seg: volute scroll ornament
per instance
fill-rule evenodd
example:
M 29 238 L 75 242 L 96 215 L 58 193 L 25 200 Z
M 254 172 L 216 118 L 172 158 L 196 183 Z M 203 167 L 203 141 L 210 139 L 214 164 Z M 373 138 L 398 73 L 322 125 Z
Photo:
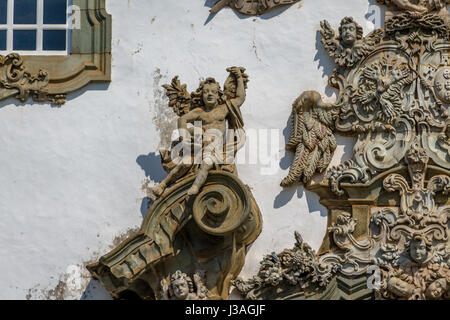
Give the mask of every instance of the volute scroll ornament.
M 261 214 L 248 186 L 244 185 L 237 176 L 234 160 L 235 155 L 245 142 L 244 125 L 240 108 L 245 100 L 248 78 L 243 67 L 231 67 L 223 89 L 217 81 L 210 77 L 203 81 L 195 92 L 189 93 L 176 77 L 165 87 L 169 101 L 169 105 L 179 117 L 178 123 L 179 139 L 174 141 L 172 150 L 161 152 L 162 164 L 168 175 L 161 183 L 149 190 L 149 196 L 155 198 L 142 224 L 141 229 L 111 252 L 102 257 L 97 263 L 89 265 L 88 268 L 114 298 L 123 298 L 131 295 L 150 300 L 189 300 L 228 299 L 231 280 L 237 277 L 244 264 L 247 247 L 257 239 L 262 227 Z
M 24 103 L 31 97 L 34 101 L 41 102 L 46 102 L 48 101 L 55 105 L 61 105 L 65 103 L 66 94 L 55 95 L 49 93 L 45 90 L 49 83 L 49 78 L 48 73 L 44 70 L 40 70 L 37 74 L 33 75 L 29 72 L 24 64 L 22 56 L 16 53 L 12 53 L 5 56 L 0 55 L 0 100 L 13 97 Z
M 278 7 L 293 4 L 302 0 L 217 0 L 216 4 L 210 9 L 211 13 L 217 13 L 225 7 L 230 7 L 245 15 L 249 15 L 252 16 L 256 15 L 260 15 Z

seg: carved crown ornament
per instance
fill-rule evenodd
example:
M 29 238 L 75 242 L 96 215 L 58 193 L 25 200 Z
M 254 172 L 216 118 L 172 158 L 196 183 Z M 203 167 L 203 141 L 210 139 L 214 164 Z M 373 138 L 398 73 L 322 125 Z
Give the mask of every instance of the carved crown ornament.
M 71 38 L 67 56 L 59 56 L 21 55 L 13 52 L 4 56 L 0 54 L 0 99 L 15 98 L 24 103 L 30 98 L 37 102 L 49 102 L 56 106 L 63 105 L 66 101 L 67 94 L 77 91 L 92 82 L 111 82 L 111 48 L 112 36 L 111 32 L 112 24 L 111 16 L 106 11 L 105 0 L 88 1 L 84 0 L 72 0 L 72 8 L 79 8 L 79 12 L 74 12 L 72 17 L 76 25 L 70 30 Z
M 450 187 L 450 124 L 449 120 L 450 94 L 450 27 L 446 0 L 405 1 L 401 0 L 376 1 L 387 6 L 385 30 L 375 30 L 364 37 L 362 27 L 350 17 L 344 18 L 336 32 L 326 20 L 321 23 L 321 42 L 337 66 L 329 80 L 329 85 L 338 90 L 337 99 L 334 103 L 325 103 L 317 91 L 305 91 L 293 103 L 291 117 L 291 135 L 285 149 L 295 154 L 289 174 L 281 183 L 284 188 L 299 183 L 320 196 L 320 201 L 328 210 L 328 228 L 322 245 L 317 253 L 296 233 L 297 242 L 294 248 L 264 256 L 258 274 L 249 279 L 239 278 L 232 282 L 245 299 L 378 299 L 431 300 L 450 299 L 449 241 Z M 336 134 L 357 137 L 353 158 L 335 167 L 329 167 L 336 145 Z M 313 182 L 313 176 L 324 173 L 323 181 Z

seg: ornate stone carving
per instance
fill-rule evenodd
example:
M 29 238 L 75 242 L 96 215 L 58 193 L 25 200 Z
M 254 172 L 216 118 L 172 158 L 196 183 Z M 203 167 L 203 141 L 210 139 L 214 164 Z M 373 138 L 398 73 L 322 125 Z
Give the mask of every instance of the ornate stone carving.
M 383 30 L 375 30 L 367 36 L 363 38 L 363 28 L 350 17 L 342 19 L 339 29 L 339 34 L 338 36 L 326 20 L 321 23 L 321 33 L 322 37 L 321 41 L 325 48 L 334 59 L 336 64 L 340 67 L 353 67 L 363 58 L 374 49 L 375 46 L 380 43 L 383 35 Z
M 291 136 L 286 146 L 286 150 L 295 153 L 294 162 L 290 169 L 289 175 L 281 182 L 281 186 L 287 187 L 296 182 L 301 181 L 305 184 L 309 183 L 314 174 L 324 172 L 330 163 L 333 154 L 337 146 L 337 143 L 332 129 L 333 123 L 333 113 L 332 106 L 323 102 L 319 93 L 312 91 L 305 92 L 294 102 L 291 117 Z
M 299 0 L 218 0 L 211 10 L 210 9 L 211 13 L 217 13 L 224 8 L 228 6 L 238 11 L 243 14 L 248 15 L 260 15 L 276 7 L 285 5 L 289 5 L 301 1 Z
M 160 293 L 161 299 L 166 300 L 205 300 L 208 296 L 208 291 L 206 287 L 203 282 L 202 277 L 197 273 L 193 274 L 193 279 L 186 274 L 181 272 L 179 269 L 174 274 L 169 277 L 169 279 L 165 279 L 161 280 L 161 289 Z
M 176 76 L 170 85 L 165 86 L 169 100 L 169 105 L 180 118 L 178 122 L 181 139 L 174 141 L 173 152 L 162 152 L 162 162 L 169 176 L 149 192 L 156 198 L 144 220 L 141 229 L 113 251 L 88 267 L 91 272 L 115 298 L 121 298 L 132 292 L 143 299 L 228 299 L 230 281 L 236 277 L 243 266 L 247 247 L 255 240 L 261 231 L 261 215 L 249 188 L 242 183 L 237 176 L 233 160 L 237 150 L 246 142 L 240 106 L 244 103 L 246 86 L 248 79 L 244 68 L 234 67 L 227 69 L 230 73 L 222 91 L 214 79 L 208 78 L 200 84 L 200 88 L 191 94 Z M 201 124 L 200 128 L 188 128 L 187 123 Z M 202 278 L 198 274 L 198 270 L 204 270 Z M 229 135 L 224 139 L 225 131 Z M 183 149 L 176 149 L 181 145 Z
M 376 0 L 377 3 L 384 5 L 395 5 L 398 9 L 403 10 L 408 12 L 421 13 L 421 14 L 443 9 L 446 5 L 450 3 L 450 0 Z
M 41 69 L 36 75 L 32 75 L 27 69 L 23 62 L 23 58 L 18 53 L 13 53 L 5 56 L 0 55 L 0 100 L 13 97 L 25 103 L 31 96 L 36 101 L 42 102 L 45 101 L 49 101 L 56 105 L 64 104 L 65 100 L 65 95 L 56 96 L 47 93 L 46 88 L 49 83 L 49 77 L 47 72 Z
M 80 8 L 79 15 L 73 13 L 80 27 L 73 28 L 70 33 L 71 35 L 69 52 L 68 56 L 38 55 L 28 55 L 20 56 L 14 53 L 0 59 L 0 72 L 4 78 L 0 86 L 0 100 L 15 96 L 23 103 L 30 97 L 37 102 L 49 102 L 55 105 L 61 105 L 65 103 L 67 94 L 77 91 L 92 82 L 111 82 L 111 69 L 112 17 L 107 13 L 105 0 L 88 1 L 84 0 L 72 0 L 73 8 Z M 10 79 L 6 78 L 5 64 L 9 64 L 9 61 L 15 61 L 14 72 L 18 72 Z M 23 79 L 17 80 L 19 75 L 23 73 Z
M 312 253 L 297 265 L 309 265 L 308 271 L 299 274 L 295 281 L 289 281 L 290 264 L 283 264 L 280 254 L 265 257 L 258 275 L 246 281 L 240 279 L 234 283 L 239 291 L 249 299 L 344 299 L 348 298 L 375 299 L 449 299 L 449 222 L 450 204 L 448 196 L 450 192 L 450 130 L 447 80 L 450 76 L 448 29 L 449 13 L 443 6 L 446 1 L 389 1 L 388 4 L 396 4 L 405 11 L 390 12 L 386 24 L 386 32 L 371 33 L 375 36 L 365 47 L 362 32 L 350 17 L 342 21 L 341 38 L 336 37 L 328 23 L 322 22 L 322 42 L 338 66 L 329 79 L 330 85 L 339 90 L 336 101 L 327 105 L 330 122 L 321 121 L 316 115 L 316 127 L 323 125 L 330 133 L 357 136 L 353 158 L 329 170 L 325 178 L 319 183 L 309 183 L 304 187 L 320 195 L 321 203 L 328 208 L 328 229 L 318 254 Z M 292 138 L 297 136 L 297 123 L 292 115 Z M 380 275 L 380 281 L 375 281 L 367 275 L 374 272 Z M 303 167 L 296 156 L 292 169 Z M 358 42 L 358 34 L 361 48 L 353 52 L 353 44 Z M 340 38 L 350 40 L 345 48 Z M 321 104 L 320 95 L 316 93 L 316 104 Z M 299 138 L 287 146 L 297 146 Z M 298 248 L 287 252 L 298 252 Z
M 248 299 L 254 300 L 259 298 L 265 289 L 272 287 L 278 287 L 282 282 L 294 286 L 298 286 L 301 288 L 305 288 L 316 282 L 326 283 L 327 277 L 315 274 L 316 266 L 316 255 L 309 245 L 304 243 L 299 233 L 295 232 L 296 243 L 294 249 L 287 249 L 278 254 L 273 253 L 268 255 L 260 262 L 261 266 L 257 275 L 245 282 L 241 277 L 232 282 L 236 289 Z

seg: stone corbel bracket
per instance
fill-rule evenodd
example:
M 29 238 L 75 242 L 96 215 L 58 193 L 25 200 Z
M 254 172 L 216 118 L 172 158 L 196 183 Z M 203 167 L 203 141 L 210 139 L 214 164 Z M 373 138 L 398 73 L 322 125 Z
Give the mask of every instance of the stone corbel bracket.
M 87 266 L 88 269 L 102 284 L 114 298 L 121 299 L 131 294 L 145 300 L 161 299 L 161 280 L 171 276 L 180 268 L 189 275 L 200 269 L 206 270 L 206 285 L 209 299 L 229 299 L 230 282 L 238 276 L 244 264 L 247 246 L 254 242 L 262 230 L 262 217 L 257 205 L 249 189 L 234 175 L 220 171 L 212 171 L 205 185 L 197 196 L 190 196 L 186 194 L 194 179 L 194 175 L 186 177 L 165 191 L 163 196 L 152 205 L 143 222 L 140 230 L 111 252 L 100 258 L 98 262 Z
M 24 81 L 16 81 L 10 77 L 3 77 L 0 86 L 0 100 L 11 97 L 15 97 L 23 103 L 30 97 L 39 102 L 50 102 L 56 105 L 61 105 L 65 103 L 67 94 L 77 91 L 92 82 L 111 82 L 111 64 L 112 18 L 106 11 L 105 0 L 73 0 L 73 8 L 80 8 L 79 15 L 76 11 L 73 16 L 80 21 L 71 32 L 71 42 L 69 46 L 69 56 L 39 56 L 11 54 L 1 58 L 0 68 L 3 76 L 7 72 L 11 72 L 11 60 L 15 70 L 23 74 Z

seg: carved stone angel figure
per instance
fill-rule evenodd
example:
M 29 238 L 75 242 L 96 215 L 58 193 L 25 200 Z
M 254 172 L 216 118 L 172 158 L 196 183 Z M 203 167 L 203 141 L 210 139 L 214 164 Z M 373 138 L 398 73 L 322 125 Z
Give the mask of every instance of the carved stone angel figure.
M 190 94 L 186 90 L 186 85 L 181 85 L 177 77 L 173 79 L 171 85 L 165 85 L 169 99 L 169 105 L 179 117 L 178 122 L 178 128 L 182 143 L 189 149 L 201 148 L 198 153 L 183 155 L 181 161 L 174 162 L 169 151 L 165 151 L 161 153 L 164 168 L 169 172 L 167 177 L 158 185 L 152 189 L 153 194 L 159 198 L 168 186 L 192 171 L 197 175 L 195 181 L 187 193 L 191 196 L 199 193 L 200 189 L 205 182 L 209 171 L 214 168 L 233 171 L 233 159 L 236 152 L 245 142 L 245 133 L 243 129 L 243 121 L 240 109 L 246 98 L 246 85 L 249 77 L 244 73 L 246 69 L 239 67 L 231 67 L 226 70 L 231 73 L 224 85 L 224 91 L 222 91 L 219 83 L 213 77 L 201 82 L 198 90 Z M 188 124 L 194 124 L 197 122 L 201 122 L 202 137 L 200 145 L 196 142 L 194 127 L 188 128 Z M 231 138 L 226 136 L 227 130 L 233 129 Z
M 321 41 L 325 48 L 338 66 L 349 68 L 354 66 L 359 62 L 379 44 L 383 36 L 383 29 L 378 29 L 373 31 L 365 37 L 363 37 L 363 28 L 350 17 L 346 17 L 341 22 L 339 29 L 339 35 L 334 31 L 326 20 L 321 23 L 321 33 L 322 37 Z
M 450 3 L 450 0 L 376 0 L 377 3 L 384 5 L 394 5 L 398 8 L 402 10 L 419 13 L 425 13 L 437 10 L 440 10 Z
M 323 102 L 319 93 L 315 91 L 306 91 L 294 102 L 291 117 L 291 136 L 286 146 L 287 150 L 295 153 L 295 157 L 288 176 L 281 183 L 281 187 L 287 187 L 297 182 L 301 181 L 305 184 L 309 183 L 314 174 L 324 172 L 328 166 L 332 158 L 334 152 L 337 146 L 337 142 L 332 130 L 333 124 L 333 113 L 332 106 Z

